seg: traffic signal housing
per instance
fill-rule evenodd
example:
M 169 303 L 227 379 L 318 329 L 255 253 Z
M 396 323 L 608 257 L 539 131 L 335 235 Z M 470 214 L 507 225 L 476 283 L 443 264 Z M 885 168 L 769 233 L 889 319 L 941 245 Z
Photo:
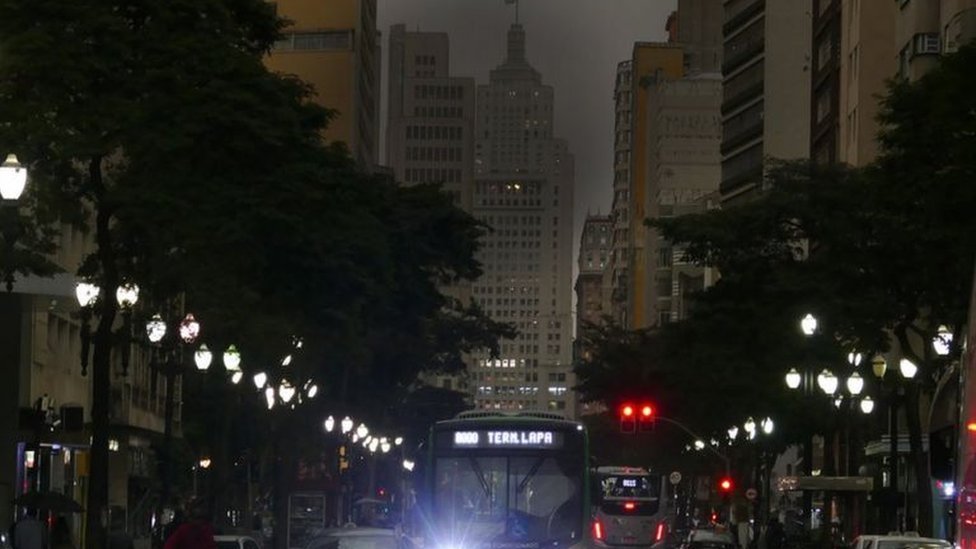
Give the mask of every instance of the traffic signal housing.
M 728 477 L 722 477 L 719 481 L 718 485 L 718 489 L 724 504 L 728 504 L 731 500 L 732 493 L 734 488 L 734 485 L 732 479 Z
M 619 413 L 620 429 L 622 433 L 635 433 L 637 428 L 637 420 L 636 416 L 637 412 L 634 405 L 629 403 L 624 403 L 620 408 Z
M 653 407 L 649 404 L 646 403 L 641 405 L 639 412 L 639 430 L 642 432 L 647 432 L 653 430 L 655 423 L 655 416 Z

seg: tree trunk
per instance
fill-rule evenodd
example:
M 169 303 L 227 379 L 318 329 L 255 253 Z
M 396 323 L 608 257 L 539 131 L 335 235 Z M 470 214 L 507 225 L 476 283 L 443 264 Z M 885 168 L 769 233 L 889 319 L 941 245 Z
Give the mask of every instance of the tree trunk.
M 91 452 L 88 493 L 86 509 L 86 548 L 91 549 L 104 549 L 107 544 L 106 528 L 108 517 L 108 445 L 110 422 L 111 388 L 111 354 L 113 343 L 112 329 L 117 313 L 114 291 L 120 281 L 114 260 L 113 245 L 110 230 L 110 213 L 107 208 L 98 208 L 96 212 L 96 228 L 97 258 L 102 272 L 100 297 L 97 304 L 100 319 L 93 338 L 92 389 L 92 405 L 91 409 L 92 427 Z M 89 175 L 93 186 L 99 194 L 104 191 L 101 178 L 101 158 L 95 157 L 89 162 Z
M 917 523 L 917 529 L 921 536 L 928 536 L 932 535 L 933 517 L 933 501 L 928 457 L 923 448 L 919 401 L 919 386 L 915 383 L 909 383 L 906 392 L 905 410 L 909 434 L 910 451 L 916 479 Z

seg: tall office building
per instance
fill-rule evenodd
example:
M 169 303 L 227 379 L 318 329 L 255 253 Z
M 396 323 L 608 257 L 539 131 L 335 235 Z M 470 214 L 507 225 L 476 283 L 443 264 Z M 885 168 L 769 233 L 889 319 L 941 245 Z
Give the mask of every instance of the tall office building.
M 388 93 L 388 119 L 386 141 L 386 165 L 392 168 L 397 180 L 407 184 L 430 182 L 442 183 L 460 208 L 470 211 L 473 167 L 473 138 L 475 107 L 475 86 L 473 78 L 450 77 L 449 72 L 449 42 L 447 33 L 433 32 L 407 32 L 402 24 L 391 26 L 389 38 Z
M 840 37 L 838 161 L 854 166 L 863 166 L 873 161 L 877 154 L 877 140 L 878 124 L 876 118 L 878 107 L 877 97 L 886 92 L 885 82 L 894 75 L 897 69 L 897 48 L 895 42 L 895 17 L 899 9 L 895 2 L 877 2 L 865 3 L 858 0 L 841 0 L 840 5 Z
M 809 158 L 810 145 L 810 92 L 811 0 L 797 0 L 786 2 L 767 2 L 763 0 L 725 0 L 724 5 L 723 103 L 722 178 L 720 187 L 723 203 L 733 203 L 746 199 L 760 188 L 766 158 L 787 159 Z
M 479 255 L 486 274 L 473 285 L 474 296 L 494 320 L 514 323 L 520 332 L 516 340 L 501 342 L 501 357 L 474 356 L 471 372 L 477 407 L 495 409 L 547 409 L 575 416 L 575 399 L 569 394 L 572 386 L 572 292 L 574 163 L 566 142 L 553 136 L 553 87 L 543 84 L 541 76 L 526 59 L 526 32 L 517 22 L 508 31 L 506 60 L 490 72 L 488 85 L 478 85 L 475 152 L 475 182 L 472 211 L 477 218 L 493 227 Z
M 575 289 L 577 300 L 577 337 L 581 337 L 586 323 L 599 324 L 606 312 L 603 306 L 603 275 L 609 265 L 609 259 L 612 252 L 611 234 L 613 229 L 613 223 L 610 215 L 589 214 L 584 221 L 577 260 L 578 274 L 575 284 Z
M 649 146 L 648 153 L 649 169 L 645 183 L 647 217 L 666 218 L 702 211 L 703 198 L 717 191 L 720 178 L 721 115 L 720 111 L 722 84 L 720 74 L 710 73 L 673 80 L 663 80 L 656 83 L 648 97 L 650 103 Z M 643 270 L 646 274 L 644 302 L 634 304 L 651 325 L 660 326 L 680 319 L 685 295 L 705 288 L 705 273 L 703 269 L 683 262 L 683 252 L 676 248 L 655 229 L 645 227 L 646 238 Z
M 277 0 L 275 4 L 278 14 L 292 22 L 266 59 L 266 65 L 272 70 L 297 76 L 314 87 L 317 102 L 338 112 L 325 131 L 324 140 L 346 142 L 353 158 L 365 169 L 372 169 L 378 163 L 380 78 L 380 52 L 376 21 L 376 0 Z
M 841 83 L 840 68 L 842 21 L 841 0 L 813 0 L 812 20 L 811 71 L 810 145 L 810 158 L 815 162 L 821 164 L 829 164 L 837 162 L 839 156 L 840 138 L 839 134 Z
M 576 295 L 576 338 L 574 344 L 574 361 L 578 363 L 591 359 L 591 351 L 584 336 L 589 326 L 602 324 L 608 312 L 604 307 L 605 301 L 605 273 L 610 269 L 610 258 L 613 252 L 612 246 L 613 220 L 611 215 L 588 214 L 584 222 L 577 258 L 578 275 L 574 286 Z M 580 416 L 604 411 L 604 407 L 594 402 L 576 402 L 577 410 Z
M 632 77 L 632 59 L 618 63 L 616 74 L 614 94 L 614 171 L 612 203 L 610 216 L 612 224 L 611 247 L 608 266 L 604 269 L 603 292 L 603 309 L 617 324 L 626 325 L 628 308 L 627 303 L 628 278 L 627 273 L 630 223 L 629 216 L 630 164 L 631 145 Z
M 628 185 L 628 208 L 627 283 L 626 296 L 628 309 L 626 313 L 626 326 L 632 329 L 644 328 L 653 324 L 655 319 L 648 318 L 645 304 L 649 298 L 649 284 L 650 276 L 646 269 L 646 261 L 648 231 L 644 224 L 648 215 L 649 191 L 647 183 L 651 158 L 650 153 L 652 95 L 658 83 L 683 77 L 684 52 L 678 44 L 639 42 L 634 45 L 632 57 L 629 172 Z

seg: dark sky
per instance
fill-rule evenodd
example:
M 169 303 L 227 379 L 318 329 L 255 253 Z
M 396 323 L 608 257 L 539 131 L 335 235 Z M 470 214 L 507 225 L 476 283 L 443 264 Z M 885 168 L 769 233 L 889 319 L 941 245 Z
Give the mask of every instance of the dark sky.
M 519 7 L 519 19 L 527 34 L 527 56 L 531 64 L 541 72 L 544 83 L 553 86 L 555 91 L 555 135 L 567 140 L 576 162 L 575 249 L 587 211 L 608 213 L 611 197 L 613 140 L 613 85 L 617 62 L 629 59 L 634 41 L 662 41 L 666 39 L 664 27 L 668 16 L 675 8 L 677 0 L 521 0 Z M 487 83 L 488 71 L 504 59 L 506 33 L 515 16 L 515 8 L 502 0 L 378 0 L 378 26 L 383 36 L 383 92 L 385 96 L 387 38 L 391 24 L 403 23 L 411 30 L 446 32 L 450 35 L 451 75 L 474 77 L 477 84 Z

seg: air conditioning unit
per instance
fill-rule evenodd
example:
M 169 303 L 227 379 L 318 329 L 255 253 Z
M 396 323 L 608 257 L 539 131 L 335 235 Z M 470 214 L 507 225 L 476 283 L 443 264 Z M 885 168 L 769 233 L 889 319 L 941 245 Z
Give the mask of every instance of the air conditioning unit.
M 919 33 L 914 36 L 913 51 L 914 55 L 938 55 L 941 51 L 941 39 L 939 33 Z

